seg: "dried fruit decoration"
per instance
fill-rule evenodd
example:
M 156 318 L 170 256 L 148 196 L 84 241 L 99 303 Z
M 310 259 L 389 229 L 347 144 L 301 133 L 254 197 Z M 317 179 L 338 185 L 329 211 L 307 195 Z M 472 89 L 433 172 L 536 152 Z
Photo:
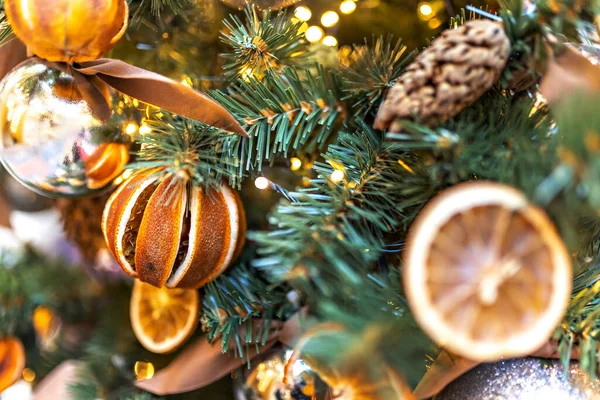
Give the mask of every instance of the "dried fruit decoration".
M 22 372 L 25 367 L 25 351 L 22 343 L 19 339 L 12 337 L 6 337 L 0 340 L 0 393 L 1 393 L 16 382 L 21 376 Z
M 130 304 L 130 317 L 133 330 L 137 338 L 146 349 L 158 354 L 168 353 L 173 351 L 187 340 L 193 333 L 198 323 L 199 303 L 198 290 L 157 288 L 139 281 L 135 281 Z
M 417 119 L 432 126 L 451 118 L 472 103 L 493 86 L 498 79 L 508 59 L 510 52 L 510 42 L 501 25 L 495 22 L 483 20 L 469 21 L 459 28 L 444 31 L 440 38 L 436 39 L 429 48 L 421 53 L 390 90 L 385 101 L 379 111 L 375 125 L 377 129 L 390 129 L 393 133 L 399 130 L 393 122 L 399 119 Z
M 245 241 L 246 222 L 243 208 L 238 193 L 224 184 L 219 191 L 195 187 L 186 179 L 175 174 L 170 174 L 161 169 L 152 169 L 135 173 L 111 196 L 106 205 L 102 222 L 102 227 L 109 249 L 127 274 L 158 287 L 181 288 L 200 288 L 223 272 L 240 253 Z
M 411 228 L 404 255 L 403 281 L 410 308 L 423 330 L 441 346 L 454 353 L 475 361 L 492 361 L 505 357 L 516 357 L 530 354 L 545 344 L 562 319 L 570 297 L 572 273 L 570 256 L 555 228 L 544 212 L 529 203 L 522 193 L 506 185 L 488 182 L 477 182 L 458 185 L 440 194 L 425 207 Z
M 7 17 L 16 35 L 35 55 L 53 62 L 84 62 L 98 59 L 108 52 L 123 35 L 127 27 L 128 17 L 128 8 L 126 0 L 5 0 L 4 4 Z

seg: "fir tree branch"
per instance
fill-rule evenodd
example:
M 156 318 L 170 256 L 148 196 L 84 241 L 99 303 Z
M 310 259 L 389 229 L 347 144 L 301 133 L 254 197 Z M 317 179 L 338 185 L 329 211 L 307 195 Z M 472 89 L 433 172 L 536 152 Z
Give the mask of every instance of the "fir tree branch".
M 325 148 L 334 139 L 335 135 L 346 115 L 340 100 L 342 96 L 340 90 L 342 86 L 340 76 L 334 73 L 328 74 L 319 66 L 315 66 L 314 72 L 307 69 L 302 71 L 286 66 L 278 73 L 267 71 L 263 80 L 251 77 L 246 80 L 240 79 L 228 92 L 216 91 L 211 93 L 212 97 L 226 107 L 244 126 L 251 137 L 248 148 L 248 155 L 244 169 L 249 170 L 260 170 L 264 162 L 272 162 L 278 156 L 288 157 L 299 154 L 311 155 Z
M 144 16 L 149 14 L 159 19 L 163 13 L 167 11 L 174 15 L 182 15 L 185 19 L 185 11 L 187 7 L 194 3 L 190 0 L 128 0 L 131 4 L 133 18 L 134 22 L 139 22 Z
M 288 294 L 290 290 L 286 285 L 273 286 L 264 280 L 258 270 L 240 264 L 231 268 L 225 273 L 205 287 L 204 293 L 202 321 L 203 330 L 208 333 L 208 338 L 212 341 L 220 338 L 223 351 L 233 347 L 235 356 L 242 357 L 246 354 L 249 346 L 264 346 L 274 320 L 284 321 L 297 311 L 297 307 L 288 300 Z
M 195 185 L 219 187 L 223 179 L 227 179 L 232 186 L 238 186 L 245 174 L 243 167 L 244 156 L 247 151 L 247 142 L 244 138 L 192 120 L 174 116 L 168 113 L 154 113 L 144 122 L 150 129 L 149 133 L 137 135 L 134 140 L 140 145 L 137 161 L 129 167 L 135 170 L 150 168 L 164 168 L 172 174 L 185 173 Z
M 224 68 L 224 75 L 230 82 L 242 78 L 251 76 L 262 77 L 268 71 L 279 71 L 284 65 L 301 65 L 306 61 L 307 51 L 307 43 L 304 38 L 304 33 L 300 30 L 304 22 L 292 20 L 287 12 L 281 11 L 275 14 L 267 10 L 260 15 L 255 6 L 248 5 L 245 10 L 246 23 L 242 22 L 237 16 L 232 15 L 229 20 L 223 21 L 228 30 L 222 34 L 221 40 L 233 50 L 222 55 L 226 61 Z
M 4 0 L 0 0 L 0 47 L 4 44 L 6 40 L 12 33 L 12 28 L 11 28 L 4 11 Z
M 344 69 L 344 75 L 346 86 L 346 96 L 343 100 L 348 100 L 352 105 L 352 113 L 359 118 L 363 118 L 370 110 L 378 108 L 388 90 L 402 74 L 405 68 L 414 58 L 417 52 L 413 51 L 405 55 L 407 48 L 400 39 L 394 42 L 393 36 L 389 35 L 385 37 L 381 36 L 375 39 L 373 45 L 369 46 L 366 42 L 364 46 L 355 46 L 350 56 L 349 63 Z

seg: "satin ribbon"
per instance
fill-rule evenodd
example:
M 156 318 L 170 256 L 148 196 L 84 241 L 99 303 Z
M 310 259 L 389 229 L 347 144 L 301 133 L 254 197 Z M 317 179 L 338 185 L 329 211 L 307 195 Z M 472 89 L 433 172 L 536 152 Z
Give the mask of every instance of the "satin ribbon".
M 105 58 L 78 64 L 54 63 L 36 57 L 36 61 L 68 73 L 72 75 L 79 91 L 88 104 L 94 115 L 101 120 L 106 121 L 112 116 L 112 109 L 109 94 L 109 87 L 138 100 L 190 119 L 247 137 L 248 135 L 236 119 L 222 106 L 205 95 L 180 83 L 155 73 L 131 65 L 119 60 Z M 7 44 L 0 48 L 0 79 L 12 69 L 17 68 L 23 63 L 28 63 L 26 47 L 16 39 L 12 39 Z

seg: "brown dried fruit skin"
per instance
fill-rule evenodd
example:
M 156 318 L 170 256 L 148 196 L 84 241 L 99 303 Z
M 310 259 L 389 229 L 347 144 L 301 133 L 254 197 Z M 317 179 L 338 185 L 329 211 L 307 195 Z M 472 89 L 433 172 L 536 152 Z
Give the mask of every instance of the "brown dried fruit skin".
M 508 59 L 510 52 L 510 42 L 500 24 L 485 20 L 469 21 L 459 28 L 446 30 L 433 42 L 431 46 L 420 54 L 390 90 L 385 101 L 380 109 L 374 127 L 378 129 L 388 129 L 395 119 L 417 119 L 432 126 L 453 117 L 492 87 L 499 77 Z
M 199 288 L 217 277 L 231 264 L 240 253 L 244 243 L 246 224 L 244 211 L 238 193 L 223 184 L 219 192 L 206 193 L 205 189 L 193 187 L 174 175 L 167 175 L 159 170 L 136 173 L 124 183 L 110 198 L 105 209 L 102 226 L 108 246 L 125 272 L 134 277 L 158 287 L 181 288 Z
M 23 345 L 19 339 L 12 337 L 7 337 L 0 340 L 0 393 L 1 393 L 16 382 L 21 376 L 22 372 L 25 367 L 25 353 Z
M 65 62 L 70 63 L 91 61 L 99 58 L 106 54 L 122 36 L 127 28 L 128 14 L 128 8 L 126 0 L 5 0 L 4 4 L 6 13 L 11 26 L 17 36 L 35 55 L 53 62 Z

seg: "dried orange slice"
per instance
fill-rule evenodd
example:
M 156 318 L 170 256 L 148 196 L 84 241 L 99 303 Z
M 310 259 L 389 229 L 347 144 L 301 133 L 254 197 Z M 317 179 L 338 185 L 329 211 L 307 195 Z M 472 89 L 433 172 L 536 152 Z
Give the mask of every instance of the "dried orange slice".
M 535 351 L 546 342 L 563 317 L 570 296 L 572 275 L 571 260 L 566 248 L 551 222 L 543 211 L 529 203 L 522 193 L 506 185 L 482 181 L 458 185 L 444 192 L 430 202 L 420 214 L 410 230 L 404 255 L 403 274 L 404 286 L 409 305 L 422 329 L 436 342 L 450 351 L 475 361 L 492 361 L 504 357 L 524 356 Z
M 121 143 L 104 143 L 99 146 L 94 153 L 93 153 L 84 161 L 86 178 L 88 178 L 88 187 L 91 189 L 96 189 L 104 187 L 111 181 L 117 177 L 122 173 L 125 166 L 129 160 L 129 146 Z
M 19 339 L 12 337 L 7 337 L 0 340 L 0 393 L 1 393 L 16 382 L 20 378 L 24 368 L 25 368 L 25 351 L 22 343 Z
M 192 289 L 179 289 L 157 288 L 148 284 L 135 280 L 130 305 L 130 319 L 133 330 L 140 343 L 148 350 L 158 354 L 168 353 L 173 351 L 188 339 L 193 333 L 198 323 L 199 303 L 199 296 L 197 291 Z

